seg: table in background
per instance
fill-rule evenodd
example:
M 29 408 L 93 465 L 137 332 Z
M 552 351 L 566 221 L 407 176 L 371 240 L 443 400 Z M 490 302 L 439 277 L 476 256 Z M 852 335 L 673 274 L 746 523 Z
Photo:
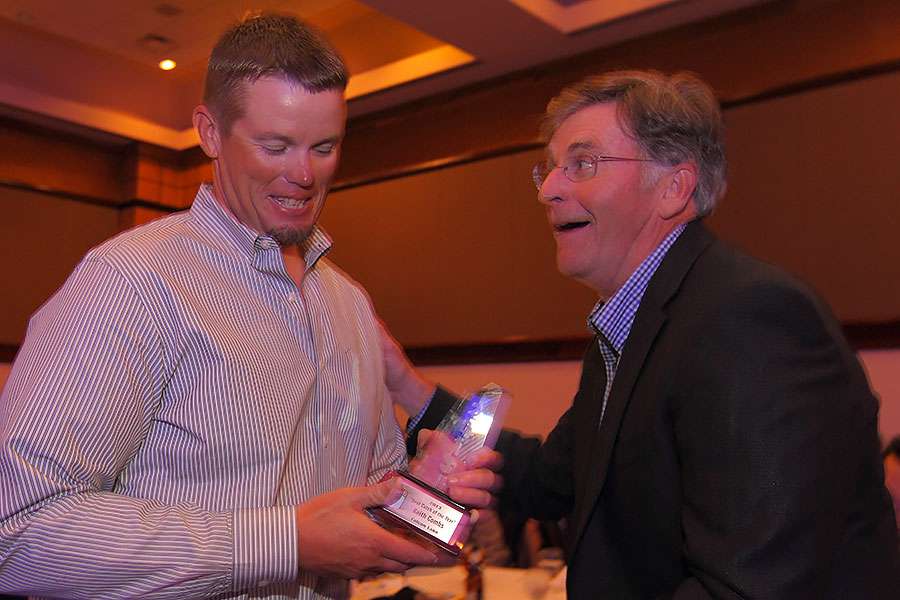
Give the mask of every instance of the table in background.
M 411 587 L 437 600 L 460 600 L 464 597 L 466 576 L 464 567 L 460 566 L 445 568 L 417 567 L 402 575 L 384 575 L 376 579 L 354 584 L 351 600 L 371 600 L 375 598 L 392 595 L 405 587 Z M 550 573 L 543 569 L 518 569 L 487 566 L 483 570 L 483 600 L 565 600 L 565 569 L 552 579 Z

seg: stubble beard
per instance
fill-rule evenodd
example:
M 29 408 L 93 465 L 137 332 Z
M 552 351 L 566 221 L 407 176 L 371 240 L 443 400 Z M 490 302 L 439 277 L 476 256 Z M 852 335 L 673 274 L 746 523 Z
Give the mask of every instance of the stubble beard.
M 286 227 L 282 227 L 267 231 L 267 234 L 277 241 L 281 247 L 290 246 L 301 245 L 307 240 L 312 230 L 308 230 Z

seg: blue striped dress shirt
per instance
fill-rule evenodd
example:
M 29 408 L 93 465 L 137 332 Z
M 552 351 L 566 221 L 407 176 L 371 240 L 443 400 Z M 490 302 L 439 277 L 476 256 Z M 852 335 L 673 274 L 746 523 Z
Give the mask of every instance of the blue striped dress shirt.
M 90 251 L 59 291 L 35 313 L 0 401 L 0 589 L 44 597 L 83 598 L 331 598 L 347 596 L 348 583 L 300 572 L 297 559 L 298 537 L 293 506 L 340 487 L 371 483 L 405 462 L 404 444 L 384 385 L 381 349 L 368 296 L 323 256 L 331 244 L 324 232 L 316 229 L 304 245 L 306 273 L 300 290 L 287 273 L 277 241 L 241 225 L 214 198 L 210 187 L 202 186 L 191 209 L 125 232 Z

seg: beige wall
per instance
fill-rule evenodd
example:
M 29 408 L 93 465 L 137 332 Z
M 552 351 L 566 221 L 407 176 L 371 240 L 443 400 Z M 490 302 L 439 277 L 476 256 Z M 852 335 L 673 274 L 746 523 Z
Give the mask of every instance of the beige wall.
M 475 389 L 488 382 L 493 381 L 506 387 L 513 393 L 515 400 L 507 418 L 507 426 L 528 433 L 546 435 L 559 417 L 569 406 L 577 388 L 580 372 L 580 362 L 576 361 L 559 362 L 426 367 L 422 369 L 426 376 L 459 393 Z M 860 358 L 868 375 L 871 387 L 880 400 L 879 430 L 884 440 L 900 434 L 900 350 L 861 351 Z

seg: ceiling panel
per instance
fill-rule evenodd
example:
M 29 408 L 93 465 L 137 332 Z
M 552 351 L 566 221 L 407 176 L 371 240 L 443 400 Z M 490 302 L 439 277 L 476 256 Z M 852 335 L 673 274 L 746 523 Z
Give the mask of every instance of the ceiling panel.
M 192 108 L 199 102 L 208 53 L 222 31 L 252 11 L 265 10 L 292 13 L 322 29 L 344 55 L 352 76 L 348 91 L 350 116 L 382 109 L 512 72 L 765 1 L 759 0 L 460 0 L 443 3 L 414 0 L 131 0 L 0 0 L 0 105 L 21 115 L 31 112 L 121 136 L 178 149 L 197 143 L 189 125 Z M 173 58 L 180 66 L 166 74 L 155 67 L 161 58 Z M 569 20 L 564 28 L 539 11 L 552 9 Z

